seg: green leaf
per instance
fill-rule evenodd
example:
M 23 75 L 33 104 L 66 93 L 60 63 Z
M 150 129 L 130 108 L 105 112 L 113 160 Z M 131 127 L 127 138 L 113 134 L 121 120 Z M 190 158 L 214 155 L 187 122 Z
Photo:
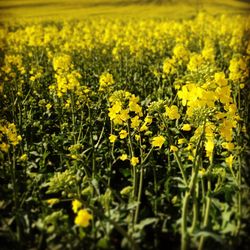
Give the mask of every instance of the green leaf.
M 158 221 L 158 219 L 156 218 L 147 218 L 141 221 L 140 222 L 140 223 L 136 225 L 137 230 L 138 229 L 141 230 L 146 226 L 154 223 Z
M 109 246 L 109 242 L 107 238 L 105 237 L 104 237 L 100 239 L 97 244 L 97 247 L 104 249 L 107 249 Z
M 218 242 L 222 244 L 223 242 L 222 238 L 218 235 L 214 233 L 207 231 L 199 231 L 199 232 L 194 234 L 195 237 L 199 237 L 203 236 L 206 237 L 210 237 L 217 241 Z
M 122 196 L 126 196 L 130 194 L 133 189 L 133 187 L 131 186 L 127 186 L 123 188 L 120 192 L 120 193 Z

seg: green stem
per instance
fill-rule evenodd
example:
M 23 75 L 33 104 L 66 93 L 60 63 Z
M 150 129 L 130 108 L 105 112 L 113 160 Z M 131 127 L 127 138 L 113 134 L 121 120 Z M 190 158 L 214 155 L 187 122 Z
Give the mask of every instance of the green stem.
M 138 203 L 136 209 L 134 221 L 135 225 L 137 223 L 138 219 L 139 212 L 141 199 L 143 183 L 143 178 L 144 172 L 143 165 L 146 161 L 151 153 L 153 149 L 153 147 L 151 147 L 151 148 L 144 159 L 142 161 L 140 165 L 141 165 L 140 171 L 139 188 L 137 197 L 137 201 Z
M 198 206 L 196 194 L 194 194 L 193 197 L 193 217 L 192 224 L 190 232 L 193 233 L 196 227 L 198 216 Z
M 174 155 L 175 157 L 181 172 L 185 186 L 187 187 L 188 185 L 187 179 L 184 168 L 176 152 L 174 152 Z
M 236 235 L 238 235 L 240 231 L 241 226 L 241 222 L 242 208 L 242 204 L 241 187 L 241 163 L 242 165 L 241 159 L 241 155 L 239 155 L 239 162 L 238 177 L 237 175 L 238 179 L 238 185 L 239 189 L 238 194 L 238 211 L 237 228 Z
M 205 186 L 203 177 L 202 176 L 201 183 L 202 197 L 202 201 L 201 199 L 202 203 L 202 217 L 206 216 L 205 215 L 205 212 L 206 208 L 204 200 L 205 194 Z
M 135 225 L 137 223 L 138 219 L 139 212 L 141 199 L 142 192 L 143 182 L 143 176 L 144 172 L 143 165 L 141 165 L 140 174 L 139 184 L 139 188 L 137 200 L 138 203 L 136 209 L 134 221 Z
M 154 195 L 157 195 L 157 182 L 156 173 L 155 166 L 153 166 L 153 172 L 154 186 Z M 154 213 L 156 216 L 157 212 L 157 199 L 154 199 L 154 205 L 153 210 L 154 208 Z
M 132 166 L 133 170 L 133 200 L 137 199 L 136 198 L 137 190 L 137 179 L 136 170 L 136 166 Z M 127 124 L 128 134 L 129 145 L 130 153 L 131 158 L 134 157 L 134 151 L 132 142 L 132 138 L 129 124 Z
M 187 248 L 188 235 L 187 232 L 187 214 L 188 206 L 190 195 L 191 194 L 187 191 L 186 190 L 185 196 L 183 201 L 182 212 L 181 229 L 181 250 L 186 250 Z
M 206 206 L 205 215 L 203 223 L 203 227 L 206 228 L 208 224 L 210 210 L 211 204 L 210 191 L 211 193 L 211 182 L 209 178 L 208 183 L 208 188 L 206 198 Z M 205 236 L 201 236 L 199 244 L 199 246 L 198 250 L 202 250 L 204 246 L 205 238 Z
M 72 123 L 72 131 L 74 142 L 74 144 L 76 144 L 75 129 L 75 120 L 74 105 L 74 97 L 72 93 L 71 95 L 71 109 Z
M 13 189 L 13 193 L 14 205 L 16 218 L 16 231 L 17 241 L 20 242 L 21 238 L 20 222 L 19 217 L 18 215 L 17 217 L 18 207 L 18 194 L 17 190 L 16 175 L 16 160 L 15 149 L 13 148 L 12 162 L 11 167 L 11 177 Z M 10 157 L 9 158 L 10 160 Z

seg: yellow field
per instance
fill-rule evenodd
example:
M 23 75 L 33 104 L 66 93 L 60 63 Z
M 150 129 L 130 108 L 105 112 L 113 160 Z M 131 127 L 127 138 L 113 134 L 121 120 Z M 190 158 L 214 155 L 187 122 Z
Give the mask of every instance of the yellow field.
M 167 17 L 171 19 L 180 19 L 188 17 L 191 17 L 201 10 L 211 14 L 219 14 L 223 13 L 230 14 L 241 14 L 248 15 L 250 8 L 249 1 L 223 0 L 189 0 L 185 1 L 171 0 L 173 1 L 161 0 L 150 1 L 144 0 L 63 0 L 56 0 L 52 1 L 46 0 L 7 0 L 9 1 L 0 0 L 0 19 L 4 19 L 35 18 L 49 19 L 60 18 L 60 19 L 93 17 L 97 16 L 114 17 L 118 16 L 123 17 Z
M 250 139 L 250 31 L 249 0 L 0 0 L 0 234 L 1 250 L 17 249 L 22 250 L 46 249 L 69 250 L 79 249 L 102 250 L 145 250 L 160 249 L 177 250 L 235 249 L 248 250 L 250 222 Z

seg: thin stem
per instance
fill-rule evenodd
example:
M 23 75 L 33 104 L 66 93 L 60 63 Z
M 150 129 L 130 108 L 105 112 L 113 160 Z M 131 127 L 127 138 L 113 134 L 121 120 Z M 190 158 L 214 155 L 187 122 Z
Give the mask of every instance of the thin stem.
M 181 250 L 186 250 L 187 248 L 188 235 L 187 234 L 187 214 L 188 206 L 190 195 L 190 193 L 186 191 L 183 203 L 182 209 L 182 213 L 181 228 Z
M 139 211 L 141 199 L 142 192 L 143 182 L 143 176 L 144 172 L 143 165 L 141 165 L 140 174 L 139 184 L 139 188 L 137 200 L 138 204 L 137 205 L 135 214 L 134 223 L 136 224 L 138 220 Z
M 239 155 L 239 168 L 237 178 L 238 176 L 238 185 L 239 189 L 238 194 L 238 213 L 237 224 L 237 228 L 236 235 L 238 235 L 240 231 L 241 225 L 242 208 L 242 203 L 241 186 L 241 163 L 242 165 L 241 159 L 241 155 Z
M 202 177 L 201 181 L 202 193 L 202 205 L 203 203 L 202 208 L 202 217 L 206 217 L 205 216 L 206 207 L 204 199 L 205 195 L 205 187 L 204 180 Z
M 138 220 L 139 211 L 141 199 L 143 183 L 143 176 L 144 172 L 143 165 L 146 161 L 151 153 L 153 149 L 153 147 L 151 147 L 151 148 L 146 156 L 142 161 L 140 165 L 141 165 L 140 171 L 139 188 L 138 192 L 137 199 L 138 204 L 137 205 L 135 214 L 134 223 L 136 224 Z
M 207 189 L 206 202 L 206 207 L 204 219 L 203 223 L 203 227 L 206 228 L 208 224 L 209 215 L 210 211 L 211 203 L 211 199 L 210 195 L 211 189 L 211 182 L 209 178 L 208 180 L 207 187 L 208 191 Z M 199 248 L 197 249 L 202 250 L 204 245 L 205 240 L 205 236 L 201 236 L 199 244 Z
M 193 217 L 192 224 L 190 232 L 193 233 L 196 227 L 198 216 L 198 206 L 196 194 L 194 194 L 193 197 Z
M 184 168 L 176 152 L 174 152 L 174 155 L 175 157 L 181 172 L 184 183 L 187 188 L 188 185 L 187 179 Z
M 19 217 L 17 217 L 18 205 L 18 194 L 17 190 L 16 175 L 16 160 L 15 149 L 13 148 L 12 162 L 10 171 L 11 173 L 11 177 L 13 188 L 13 193 L 14 203 L 16 218 L 16 232 L 17 240 L 19 243 L 21 239 L 21 235 L 20 224 Z M 10 160 L 10 155 L 9 158 Z
M 75 119 L 74 104 L 74 97 L 72 93 L 71 95 L 71 114 L 72 118 L 71 116 L 72 120 L 72 131 L 74 142 L 74 144 L 76 144 L 75 129 Z
M 132 166 L 133 170 L 133 197 L 134 201 L 136 199 L 137 189 L 137 179 L 136 170 L 136 166 Z M 129 124 L 127 124 L 128 134 L 128 138 L 129 144 L 130 154 L 131 158 L 134 157 L 134 153 L 132 141 L 132 138 Z
M 153 166 L 153 172 L 154 186 L 154 195 L 157 195 L 157 182 L 156 173 L 155 166 Z M 154 213 L 156 216 L 157 212 L 157 199 L 154 199 Z

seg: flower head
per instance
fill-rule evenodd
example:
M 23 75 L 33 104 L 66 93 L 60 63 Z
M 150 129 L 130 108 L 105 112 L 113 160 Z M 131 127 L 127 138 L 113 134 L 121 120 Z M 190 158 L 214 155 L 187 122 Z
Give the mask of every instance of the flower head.
M 191 125 L 189 124 L 185 124 L 182 126 L 182 130 L 185 131 L 190 131 L 191 129 Z
M 82 206 L 82 203 L 80 201 L 75 199 L 75 200 L 72 201 L 72 209 L 74 213 L 77 213 L 78 209 Z
M 173 152 L 177 152 L 178 151 L 178 147 L 177 147 L 173 145 L 170 146 L 170 151 Z
M 164 137 L 160 135 L 161 136 L 158 136 L 154 137 L 152 141 L 152 145 L 153 147 L 157 147 L 161 148 L 165 141 L 165 138 Z
M 124 161 L 128 159 L 128 158 L 127 154 L 123 154 L 120 156 L 120 160 Z
M 111 134 L 109 137 L 110 142 L 113 143 L 116 141 L 117 137 L 116 135 Z
M 230 156 L 225 159 L 226 164 L 231 168 L 232 168 L 233 164 L 233 158 L 234 158 L 232 154 Z
M 126 130 L 121 130 L 119 133 L 121 139 L 123 139 L 127 137 L 128 133 Z
M 48 199 L 47 202 L 48 204 L 52 206 L 60 201 L 58 198 L 50 198 L 52 199 Z
M 166 113 L 170 120 L 179 119 L 180 117 L 180 115 L 178 111 L 178 107 L 175 105 L 170 106 L 172 107 L 166 107 Z
M 132 157 L 130 161 L 132 166 L 136 166 L 139 162 L 139 161 L 138 157 Z
M 93 217 L 88 211 L 87 209 L 82 209 L 80 210 L 79 210 L 76 217 L 75 218 L 75 224 L 80 226 L 83 227 L 88 227 L 90 223 L 90 221 Z

